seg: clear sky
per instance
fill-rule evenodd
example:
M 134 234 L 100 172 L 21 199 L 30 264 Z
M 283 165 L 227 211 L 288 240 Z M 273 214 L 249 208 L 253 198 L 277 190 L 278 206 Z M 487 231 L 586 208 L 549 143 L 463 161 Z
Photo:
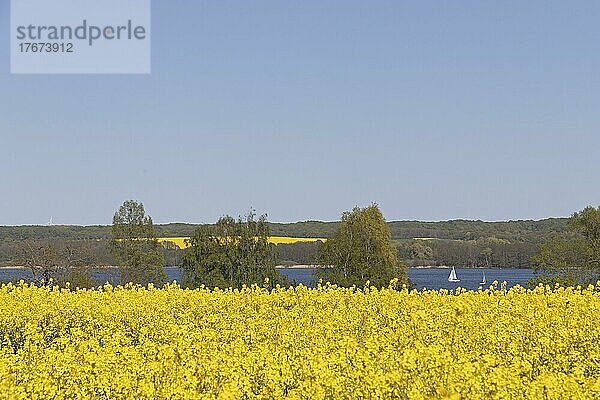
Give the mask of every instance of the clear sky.
M 378 202 L 387 219 L 441 220 L 458 218 L 496 220 L 566 216 L 588 205 L 600 205 L 600 1 L 224 1 L 157 0 L 153 2 L 152 39 L 152 75 L 9 75 L 9 1 L 0 0 L 0 224 L 45 224 L 51 216 L 56 224 L 109 224 L 116 209 L 126 199 L 139 199 L 157 222 L 213 222 L 222 214 L 238 215 L 253 207 L 273 221 L 333 220 L 352 206 Z

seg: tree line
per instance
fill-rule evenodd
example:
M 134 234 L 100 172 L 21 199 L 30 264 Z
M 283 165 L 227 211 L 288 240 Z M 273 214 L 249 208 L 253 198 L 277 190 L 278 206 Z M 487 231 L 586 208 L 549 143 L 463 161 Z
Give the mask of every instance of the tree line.
M 458 220 L 434 222 L 404 221 L 393 221 L 387 222 L 393 240 L 410 240 L 416 238 L 433 238 L 443 240 L 478 240 L 488 238 L 494 238 L 516 242 L 541 243 L 568 230 L 568 218 L 550 218 L 537 221 L 529 220 L 501 222 L 493 222 Z M 107 240 L 111 238 L 111 226 L 89 226 L 54 225 L 50 226 L 0 226 L 0 243 L 13 240 L 40 239 L 53 239 L 76 240 L 99 239 Z M 267 222 L 272 236 L 305 237 L 331 237 L 339 228 L 340 222 L 305 221 L 292 223 L 279 223 Z M 157 237 L 190 237 L 200 225 L 180 223 L 154 225 Z
M 131 282 L 144 285 L 166 283 L 164 265 L 179 266 L 184 271 L 185 285 L 192 287 L 205 286 L 234 287 L 250 284 L 290 284 L 276 270 L 276 265 L 300 263 L 318 265 L 317 277 L 344 286 L 370 284 L 383 287 L 392 280 L 406 284 L 406 266 L 431 265 L 448 265 L 474 267 L 533 267 L 544 282 L 575 283 L 595 282 L 600 276 L 600 208 L 588 207 L 565 220 L 519 221 L 496 224 L 495 236 L 459 239 L 427 237 L 407 239 L 393 239 L 394 223 L 387 223 L 376 204 L 342 213 L 341 221 L 336 224 L 305 222 L 313 227 L 324 224 L 334 228 L 326 242 L 283 244 L 276 246 L 268 242 L 273 226 L 264 215 L 258 217 L 253 211 L 236 219 L 226 215 L 214 224 L 195 226 L 189 237 L 189 248 L 183 250 L 171 243 L 158 243 L 158 230 L 140 202 L 128 200 L 115 213 L 109 234 L 99 238 L 87 238 L 82 227 L 50 227 L 63 233 L 49 238 L 2 239 L 0 246 L 5 261 L 31 269 L 35 279 L 41 282 L 74 283 L 80 286 L 93 286 L 92 272 L 100 268 L 117 266 L 122 283 Z M 515 241 L 505 238 L 518 232 L 522 235 L 537 235 L 539 242 Z M 468 229 L 483 226 L 475 221 L 453 221 Z M 417 223 L 410 229 L 425 229 L 436 223 Z M 451 236 L 450 229 L 437 232 L 438 236 Z M 411 234 L 433 232 L 410 230 Z M 437 226 L 452 227 L 451 222 Z M 33 228 L 25 227 L 23 233 Z
M 98 255 L 111 257 L 113 268 L 117 267 L 121 284 L 160 285 L 166 283 L 165 267 L 168 257 L 178 258 L 180 267 L 184 273 L 183 285 L 187 287 L 241 287 L 245 285 L 287 285 L 291 284 L 276 270 L 277 258 L 276 247 L 267 240 L 273 234 L 265 215 L 258 216 L 252 211 L 242 217 L 223 216 L 213 225 L 197 226 L 188 240 L 188 248 L 182 250 L 168 242 L 160 243 L 151 217 L 147 215 L 141 202 L 130 200 L 123 203 L 114 215 L 110 238 L 89 240 L 41 239 L 25 239 L 20 243 L 18 263 L 30 268 L 36 281 L 41 284 L 47 283 L 85 287 L 94 286 L 92 272 L 102 267 Z M 338 228 L 325 244 L 311 244 L 310 249 L 318 252 L 314 257 L 314 263 L 319 265 L 318 276 L 333 284 L 387 286 L 392 280 L 399 284 L 407 283 L 405 265 L 399 261 L 389 229 L 378 207 L 372 205 L 365 208 L 357 208 L 343 214 Z M 103 243 L 105 252 L 98 251 Z
M 398 256 L 410 266 L 434 265 L 452 265 L 464 267 L 492 267 L 515 268 L 532 267 L 532 259 L 541 245 L 552 238 L 568 232 L 568 218 L 552 218 L 538 221 L 485 222 L 460 220 L 436 222 L 402 221 L 387 222 L 391 236 L 398 249 Z M 116 259 L 104 248 L 111 238 L 112 226 L 30 226 L 0 227 L 0 265 L 13 265 L 18 261 L 21 244 L 26 240 L 41 243 L 48 241 L 64 241 L 70 243 L 90 241 L 89 246 L 94 247 L 100 265 L 114 265 Z M 309 221 L 285 224 L 267 222 L 271 235 L 297 237 L 330 237 L 340 228 L 340 222 Z M 277 244 L 275 255 L 277 264 L 314 264 L 320 250 L 320 243 Z M 214 228 L 214 224 L 200 225 L 178 223 L 174 224 L 154 225 L 156 237 L 191 237 L 199 227 Z M 181 265 L 183 254 L 175 245 L 161 249 L 167 265 Z
M 408 266 L 457 266 L 469 268 L 528 268 L 532 266 L 531 259 L 539 249 L 540 244 L 527 242 L 511 242 L 505 239 L 499 239 L 495 237 L 490 237 L 473 240 L 455 240 L 443 239 L 409 240 L 398 241 L 398 247 L 399 257 L 407 262 Z
M 574 213 L 568 222 L 568 230 L 544 243 L 532 259 L 535 270 L 541 275 L 537 282 L 567 286 L 595 284 L 600 280 L 600 208 L 588 206 L 581 211 Z

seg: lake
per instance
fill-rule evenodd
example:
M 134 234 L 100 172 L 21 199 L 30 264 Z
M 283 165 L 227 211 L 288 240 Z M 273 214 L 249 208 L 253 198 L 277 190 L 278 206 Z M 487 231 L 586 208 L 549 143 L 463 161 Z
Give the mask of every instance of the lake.
M 496 279 L 500 285 L 503 281 L 507 281 L 507 287 L 511 287 L 518 284 L 524 286 L 526 282 L 534 276 L 533 269 L 509 269 L 487 268 L 469 269 L 457 268 L 456 273 L 461 282 L 448 282 L 448 278 L 451 268 L 408 268 L 408 276 L 418 290 L 426 289 L 455 289 L 459 287 L 471 290 L 477 290 L 485 272 L 487 282 L 486 287 L 490 285 Z M 279 270 L 291 280 L 309 286 L 315 286 L 315 281 L 313 274 L 314 269 L 297 268 L 288 268 Z
M 408 268 L 408 275 L 415 285 L 418 290 L 426 289 L 453 289 L 460 287 L 472 290 L 477 290 L 480 285 L 484 272 L 487 281 L 486 288 L 494 281 L 498 281 L 499 286 L 505 280 L 508 288 L 517 285 L 525 286 L 526 282 L 534 276 L 533 269 L 510 269 L 486 268 L 468 269 L 457 268 L 456 273 L 461 282 L 448 282 L 448 277 L 450 273 L 451 269 L 447 268 Z
M 426 289 L 453 289 L 460 287 L 475 291 L 479 286 L 484 272 L 487 280 L 487 288 L 495 279 L 500 283 L 506 280 L 508 288 L 518 284 L 523 286 L 534 274 L 531 269 L 501 269 L 495 268 L 475 269 L 457 268 L 456 273 L 461 282 L 448 282 L 448 278 L 451 268 L 408 268 L 408 275 L 418 290 Z M 283 268 L 278 270 L 291 281 L 311 287 L 315 285 L 314 270 L 309 268 Z M 33 278 L 30 270 L 18 268 L 0 268 L 0 281 L 17 281 L 21 279 L 28 281 Z M 93 278 L 99 282 L 109 282 L 116 285 L 119 281 L 118 270 L 104 270 L 94 273 Z M 165 271 L 169 280 L 182 282 L 182 273 L 178 267 L 166 267 Z

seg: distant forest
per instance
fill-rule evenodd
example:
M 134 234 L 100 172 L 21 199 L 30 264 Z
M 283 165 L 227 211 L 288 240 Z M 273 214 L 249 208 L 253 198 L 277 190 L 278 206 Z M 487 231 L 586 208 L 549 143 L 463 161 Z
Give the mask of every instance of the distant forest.
M 491 222 L 460 220 L 438 222 L 398 221 L 388 222 L 392 237 L 397 246 L 399 257 L 410 266 L 447 265 L 466 267 L 496 267 L 525 268 L 530 266 L 530 260 L 543 242 L 566 232 L 568 218 L 552 218 L 537 221 L 527 220 L 500 222 Z M 0 226 L 0 265 L 19 265 L 22 244 L 26 239 L 30 242 L 53 240 L 74 243 L 85 242 L 87 246 L 92 248 L 98 260 L 105 265 L 112 265 L 113 261 L 105 248 L 111 233 L 111 226 Z M 330 237 L 338 227 L 339 222 L 306 221 L 295 223 L 270 223 L 271 236 L 308 237 Z M 315 243 L 277 244 L 278 263 L 283 265 L 315 263 L 320 243 Z M 155 225 L 157 237 L 172 237 L 191 236 L 198 225 L 178 223 Z M 165 246 L 165 259 L 168 265 L 180 265 L 183 251 L 173 246 Z

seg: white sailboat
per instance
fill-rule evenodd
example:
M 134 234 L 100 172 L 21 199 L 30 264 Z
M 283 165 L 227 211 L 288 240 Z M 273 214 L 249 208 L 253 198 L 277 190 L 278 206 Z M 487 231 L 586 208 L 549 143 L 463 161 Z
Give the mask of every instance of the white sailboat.
M 456 274 L 456 272 L 454 266 L 452 269 L 448 278 L 448 281 L 451 282 L 460 282 L 460 278 L 459 280 Z
M 481 283 L 480 281 L 480 285 L 484 285 L 486 284 L 486 280 L 485 271 L 483 273 L 483 277 Z

